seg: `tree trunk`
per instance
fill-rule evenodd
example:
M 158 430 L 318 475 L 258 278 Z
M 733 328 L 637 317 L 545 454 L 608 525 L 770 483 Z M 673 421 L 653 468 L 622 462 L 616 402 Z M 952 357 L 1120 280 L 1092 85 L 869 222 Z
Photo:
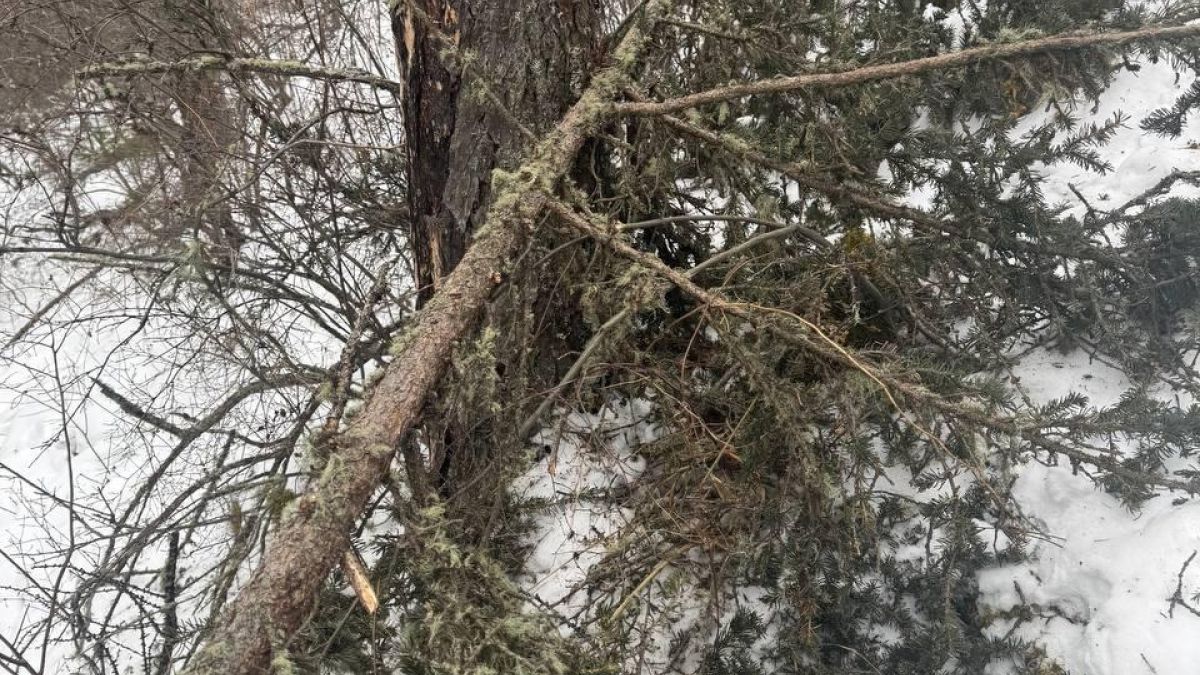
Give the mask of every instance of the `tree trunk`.
M 580 74 L 590 72 L 599 54 L 599 12 L 595 0 L 413 0 L 401 4 L 392 24 L 406 87 L 404 107 L 408 158 L 408 192 L 418 305 L 424 305 L 463 256 L 490 203 L 492 171 L 497 168 L 512 169 L 528 141 L 525 130 L 539 136 L 561 117 L 581 91 Z
M 492 171 L 498 168 L 512 170 L 531 133 L 538 137 L 562 117 L 585 83 L 580 76 L 591 72 L 600 52 L 599 8 L 595 0 L 409 0 L 393 16 L 393 29 L 405 87 L 404 107 L 407 151 L 408 202 L 412 216 L 410 229 L 418 307 L 423 306 L 459 262 L 490 206 Z M 429 466 L 409 467 L 410 475 L 426 476 L 419 482 L 436 487 L 443 499 L 452 496 L 458 484 L 473 484 L 490 461 L 479 448 L 496 448 L 490 433 L 474 419 L 468 428 L 442 418 L 422 429 L 430 453 Z

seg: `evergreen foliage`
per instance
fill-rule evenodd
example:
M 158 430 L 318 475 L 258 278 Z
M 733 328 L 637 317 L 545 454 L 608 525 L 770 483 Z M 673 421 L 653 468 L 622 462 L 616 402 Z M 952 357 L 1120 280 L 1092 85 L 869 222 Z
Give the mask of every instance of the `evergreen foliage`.
M 631 491 L 587 497 L 617 500 L 634 514 L 632 531 L 614 539 L 586 584 L 591 606 L 572 620 L 582 650 L 633 673 L 656 631 L 673 633 L 672 664 L 694 663 L 706 675 L 766 673 L 980 673 L 990 662 L 1011 661 L 1030 674 L 1054 671 L 1035 646 L 985 634 L 989 621 L 977 605 L 976 572 L 1020 557 L 1029 537 L 1042 535 L 1007 493 L 1012 466 L 1031 461 L 1070 463 L 1134 507 L 1164 488 L 1193 488 L 1194 475 L 1164 476 L 1167 458 L 1187 455 L 1200 439 L 1198 410 L 1179 410 L 1135 392 L 1110 409 L 1095 409 L 1081 395 L 1033 408 L 1018 398 L 1002 376 L 1016 354 L 1040 344 L 1118 361 L 1142 385 L 1164 378 L 1194 387 L 1178 358 L 1194 341 L 1179 329 L 1194 302 L 1200 202 L 1173 200 L 1068 216 L 1041 191 L 1039 169 L 1059 162 L 1107 172 L 1101 150 L 1128 118 L 1083 126 L 1076 115 L 1140 47 L 1060 52 L 842 89 L 748 98 L 690 111 L 682 122 L 717 134 L 718 145 L 690 136 L 655 118 L 635 118 L 597 143 L 573 199 L 623 227 L 640 248 L 681 269 L 718 257 L 694 279 L 753 311 L 753 322 L 720 315 L 597 243 L 581 242 L 568 229 L 531 245 L 528 260 L 554 260 L 563 297 L 583 308 L 570 328 L 600 342 L 562 406 L 594 410 L 614 400 L 647 396 L 666 435 L 636 449 L 649 466 Z M 687 19 L 659 31 L 664 47 L 644 64 L 645 93 L 661 99 L 740 81 L 898 60 L 1081 28 L 1129 28 L 1152 19 L 1121 2 L 966 2 L 943 10 L 967 17 L 967 28 L 955 35 L 910 2 L 816 4 L 801 12 L 789 3 L 696 3 Z M 480 546 L 519 569 L 523 507 L 495 496 L 494 469 L 483 471 L 489 490 L 451 496 L 458 527 L 412 526 L 419 559 L 387 574 L 411 580 L 398 602 L 425 608 L 400 620 L 403 672 L 507 672 L 570 672 L 571 655 L 539 632 L 493 564 L 456 546 Z M 473 420 L 491 468 L 523 461 L 523 439 L 504 436 L 527 417 L 540 394 L 520 391 L 512 365 L 538 362 L 530 312 L 539 274 L 521 271 L 489 319 L 503 337 L 489 353 L 507 373 L 499 384 L 487 364 L 458 370 L 440 416 Z M 661 606 L 708 588 L 710 612 L 744 588 L 765 589 L 767 602 L 689 623 Z M 677 572 L 635 611 L 612 615 L 666 559 Z M 1149 129 L 1176 133 L 1195 101 L 1189 92 L 1175 108 L 1139 122 Z M 813 326 L 870 367 L 850 368 L 813 348 Z M 914 189 L 929 195 L 926 208 L 900 216 L 877 205 Z M 723 260 L 719 255 L 778 226 L 804 228 Z M 500 386 L 502 406 L 471 392 Z M 1027 113 L 1044 111 L 1043 122 L 1018 133 Z M 756 152 L 788 165 L 788 171 L 748 159 Z M 1107 449 L 1117 441 L 1134 451 L 1118 460 Z M 704 214 L 726 218 L 707 226 Z

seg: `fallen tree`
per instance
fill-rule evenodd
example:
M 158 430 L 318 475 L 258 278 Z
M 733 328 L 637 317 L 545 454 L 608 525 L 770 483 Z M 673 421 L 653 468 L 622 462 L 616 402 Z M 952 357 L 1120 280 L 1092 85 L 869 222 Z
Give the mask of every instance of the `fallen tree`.
M 387 472 L 401 440 L 414 425 L 426 399 L 444 373 L 456 341 L 466 336 L 492 291 L 500 282 L 522 239 L 536 231 L 548 195 L 573 162 L 578 149 L 603 118 L 606 107 L 631 81 L 630 75 L 649 39 L 646 30 L 667 10 L 668 2 L 651 2 L 614 51 L 610 68 L 596 74 L 589 88 L 548 138 L 539 143 L 521 169 L 498 180 L 486 223 L 467 252 L 411 326 L 392 347 L 394 357 L 359 417 L 332 440 L 327 466 L 308 492 L 298 497 L 259 566 L 205 646 L 185 672 L 196 674 L 262 673 L 278 650 L 307 617 L 319 588 L 349 545 L 348 534 Z
M 502 283 L 506 267 L 524 238 L 535 233 L 560 180 L 569 169 L 581 145 L 612 113 L 659 114 L 740 96 L 800 89 L 810 86 L 837 87 L 878 78 L 899 77 L 978 61 L 1138 40 L 1190 38 L 1200 34 L 1200 26 L 1145 29 L 1124 34 L 1073 35 L 979 49 L 913 63 L 858 71 L 745 86 L 666 102 L 614 104 L 631 79 L 656 21 L 668 11 L 669 2 L 650 2 L 612 54 L 610 67 L 597 73 L 585 93 L 548 137 L 538 143 L 519 170 L 495 176 L 495 198 L 483 227 L 464 256 L 403 336 L 392 347 L 394 357 L 361 414 L 330 442 L 328 465 L 310 489 L 296 499 L 261 563 L 186 672 L 195 675 L 265 672 L 273 656 L 286 660 L 286 640 L 305 621 L 321 584 L 349 545 L 348 534 L 387 472 L 400 442 L 417 421 L 426 398 L 442 377 L 456 342 L 468 335 L 492 290 Z M 845 349 L 820 333 L 807 344 L 825 356 L 863 370 L 887 392 L 888 385 Z M 717 303 L 677 273 L 669 278 L 708 305 L 749 315 L 749 311 L 727 303 Z M 601 232 L 578 220 L 581 230 L 597 235 Z M 558 216 L 573 220 L 569 212 L 557 206 Z M 997 429 L 1012 426 L 1003 420 L 991 422 Z M 622 255 L 636 256 L 632 248 L 621 246 Z M 933 398 L 930 394 L 912 390 L 909 395 Z M 655 270 L 671 275 L 660 262 Z

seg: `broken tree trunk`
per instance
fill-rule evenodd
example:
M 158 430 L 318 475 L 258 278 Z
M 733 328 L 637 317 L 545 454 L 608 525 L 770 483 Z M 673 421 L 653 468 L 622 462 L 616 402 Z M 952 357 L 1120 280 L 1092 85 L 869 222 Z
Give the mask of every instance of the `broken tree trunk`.
M 349 533 L 390 467 L 397 446 L 416 421 L 427 396 L 442 377 L 455 342 L 467 334 L 525 235 L 532 231 L 556 182 L 569 170 L 584 140 L 593 132 L 616 95 L 628 84 L 629 74 L 646 41 L 645 26 L 666 9 L 667 1 L 651 2 L 614 52 L 612 65 L 596 74 L 582 96 L 516 172 L 498 174 L 492 187 L 495 196 L 484 227 L 476 233 L 475 242 L 393 349 L 395 356 L 360 415 L 333 443 L 325 471 L 292 505 L 258 567 L 186 671 L 192 675 L 247 675 L 266 672 L 274 659 L 286 659 L 286 643 L 309 615 L 319 588 L 349 545 Z

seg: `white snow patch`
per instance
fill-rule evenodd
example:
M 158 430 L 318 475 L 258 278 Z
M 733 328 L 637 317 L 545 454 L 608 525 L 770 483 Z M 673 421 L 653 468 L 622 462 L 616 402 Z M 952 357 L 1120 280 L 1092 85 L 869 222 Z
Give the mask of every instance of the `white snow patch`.
M 1016 635 L 1037 641 L 1071 672 L 1098 675 L 1153 673 L 1160 675 L 1191 675 L 1200 661 L 1200 619 L 1182 607 L 1169 607 L 1182 565 L 1200 546 L 1200 503 L 1190 502 L 1176 506 L 1167 498 L 1152 499 L 1139 514 L 1131 514 L 1112 497 L 1098 490 L 1090 479 L 1062 467 L 1045 467 L 1034 463 L 1023 471 L 1014 489 L 1014 497 L 1045 524 L 1047 531 L 1063 538 L 1056 543 L 1038 542 L 1031 552 L 1034 559 L 1027 563 L 982 572 L 978 582 L 989 606 L 998 610 L 1011 609 L 1023 600 L 1038 606 L 1040 616 L 1017 628 Z M 1200 567 L 1190 568 L 1184 579 L 1183 598 L 1200 591 Z M 1012 622 L 1000 621 L 990 629 L 997 635 L 1007 632 Z

